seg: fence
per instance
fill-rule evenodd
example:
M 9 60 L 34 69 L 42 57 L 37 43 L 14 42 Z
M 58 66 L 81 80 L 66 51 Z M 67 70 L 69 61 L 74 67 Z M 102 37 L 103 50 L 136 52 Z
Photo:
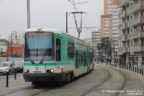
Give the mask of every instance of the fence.
M 117 66 L 120 68 L 121 68 L 131 71 L 132 71 L 141 75 L 144 75 L 144 67 L 133 66 L 121 65 Z M 117 67 L 116 65 L 115 67 Z
M 18 61 L 16 60 L 21 61 L 25 59 L 23 58 L 14 58 L 10 57 L 9 56 L 8 61 Z M 0 61 L 3 62 L 3 61 L 7 61 L 7 57 L 0 57 Z

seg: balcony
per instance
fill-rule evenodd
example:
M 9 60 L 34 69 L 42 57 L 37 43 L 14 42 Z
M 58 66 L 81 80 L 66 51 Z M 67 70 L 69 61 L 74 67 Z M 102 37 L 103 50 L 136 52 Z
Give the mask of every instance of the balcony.
M 133 38 L 139 38 L 144 37 L 144 32 L 136 32 L 138 33 L 135 32 L 133 36 Z
M 128 34 L 128 39 L 133 39 L 140 38 L 144 37 L 144 32 L 138 32 L 140 31 L 136 32 L 135 32 L 129 35 Z
M 119 6 L 121 7 L 127 4 L 130 0 L 119 0 Z
M 130 26 L 139 24 L 140 22 L 141 24 L 141 18 L 139 17 L 135 17 L 134 19 L 130 21 Z
M 140 9 L 141 4 L 140 3 L 136 3 L 130 8 L 130 12 L 137 11 L 135 10 Z
M 140 7 L 143 8 L 144 8 L 144 1 L 141 1 L 140 3 Z
M 126 41 L 126 36 L 124 35 L 120 35 L 119 38 L 120 41 Z
M 136 45 L 134 46 L 130 46 L 130 52 L 144 52 L 144 46 Z
M 125 24 L 123 22 L 122 27 L 122 29 L 125 29 Z
M 129 22 L 125 23 L 125 28 L 128 28 L 129 26 Z
M 144 17 L 141 17 L 141 23 L 144 23 Z
M 121 13 L 120 11 L 120 18 L 122 18 L 126 16 L 126 11 L 122 11 Z
M 128 48 L 122 47 L 120 49 L 119 47 L 118 54 L 121 55 L 128 52 Z
M 130 12 L 135 12 L 141 9 L 142 8 L 144 8 L 144 2 L 142 1 L 137 3 L 136 3 L 130 8 Z
M 125 4 L 125 0 L 119 0 L 119 6 L 123 6 Z

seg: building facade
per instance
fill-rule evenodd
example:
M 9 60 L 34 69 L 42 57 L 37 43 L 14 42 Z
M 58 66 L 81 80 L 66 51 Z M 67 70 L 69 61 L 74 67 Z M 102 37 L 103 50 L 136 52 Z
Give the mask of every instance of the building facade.
M 0 56 L 5 52 L 7 51 L 8 47 L 8 41 L 4 39 L 0 39 Z
M 8 40 L 9 40 L 10 43 L 15 44 L 24 44 L 24 33 L 19 33 L 15 31 L 13 31 L 9 36 Z
M 98 44 L 101 43 L 101 32 L 100 34 L 101 30 L 96 30 L 98 31 L 93 31 L 92 34 L 92 44 L 94 51 L 94 59 L 97 61 L 99 61 L 100 57 L 99 59 L 100 55 L 99 57 L 99 51 L 97 47 Z
M 104 0 L 104 13 L 105 14 L 101 15 L 101 36 L 102 38 L 107 37 L 109 37 L 109 39 L 111 42 L 112 53 L 112 57 L 117 58 L 118 56 L 117 57 L 119 46 L 119 41 L 118 43 L 119 39 L 119 30 L 120 32 L 119 27 L 119 16 L 120 8 L 118 6 L 118 0 Z
M 144 65 L 144 0 L 119 0 L 119 7 L 121 7 L 120 22 L 120 48 L 119 53 L 120 59 L 122 64 L 133 65 L 137 65 L 141 66 Z

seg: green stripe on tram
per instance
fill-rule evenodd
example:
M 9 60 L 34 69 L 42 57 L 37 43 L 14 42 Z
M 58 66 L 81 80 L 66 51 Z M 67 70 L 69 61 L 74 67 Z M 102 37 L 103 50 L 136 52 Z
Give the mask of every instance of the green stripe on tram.
M 64 65 L 68 65 L 73 63 L 71 62 L 53 62 L 51 63 L 45 63 L 41 64 L 37 63 L 34 64 L 30 63 L 24 63 L 24 66 L 51 66 Z

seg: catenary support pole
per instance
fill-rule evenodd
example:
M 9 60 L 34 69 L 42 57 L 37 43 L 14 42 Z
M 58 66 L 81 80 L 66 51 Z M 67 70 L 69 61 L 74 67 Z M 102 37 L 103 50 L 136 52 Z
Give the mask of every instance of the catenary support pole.
M 30 18 L 30 0 L 27 0 L 27 28 L 29 29 L 31 27 Z

